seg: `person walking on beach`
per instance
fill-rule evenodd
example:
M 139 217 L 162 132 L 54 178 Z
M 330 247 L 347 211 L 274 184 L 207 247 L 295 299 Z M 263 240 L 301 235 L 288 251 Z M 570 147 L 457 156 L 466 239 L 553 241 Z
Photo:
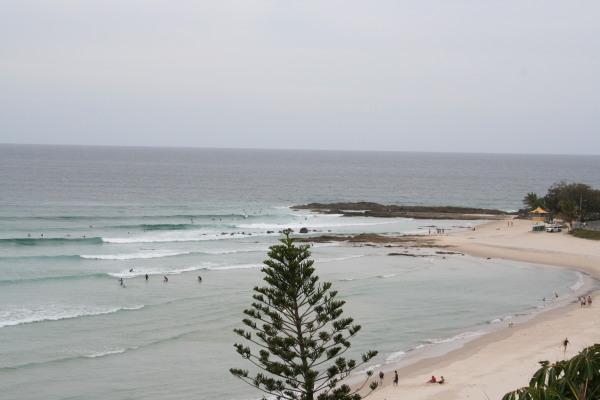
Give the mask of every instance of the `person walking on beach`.
M 590 308 L 592 304 L 592 299 L 591 295 L 588 295 L 587 299 L 587 303 Z
M 398 374 L 396 369 L 394 372 L 394 377 L 393 384 L 394 386 L 398 386 L 398 381 L 399 379 Z
M 570 343 L 568 339 L 569 338 L 565 338 L 563 341 L 563 357 L 565 357 L 568 345 Z
M 385 372 L 381 371 L 379 373 L 379 381 L 381 387 L 383 384 L 384 377 L 384 373 Z
M 202 277 L 200 276 L 198 276 L 198 282 L 202 282 Z
M 149 276 L 146 272 L 145 276 L 145 280 L 148 281 L 149 280 Z
M 168 280 L 167 276 L 163 276 L 163 282 L 167 283 L 168 281 Z
M 120 286 L 124 286 L 124 283 L 123 278 L 120 278 L 119 280 Z

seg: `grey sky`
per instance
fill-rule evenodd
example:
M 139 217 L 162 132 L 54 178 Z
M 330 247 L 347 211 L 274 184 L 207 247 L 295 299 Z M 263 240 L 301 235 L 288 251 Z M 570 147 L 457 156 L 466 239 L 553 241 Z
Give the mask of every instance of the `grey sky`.
M 60 1 L 0 0 L 0 142 L 128 145 L 446 151 L 577 153 L 600 154 L 600 1 L 374 1 L 294 0 L 256 1 L 100 0 Z

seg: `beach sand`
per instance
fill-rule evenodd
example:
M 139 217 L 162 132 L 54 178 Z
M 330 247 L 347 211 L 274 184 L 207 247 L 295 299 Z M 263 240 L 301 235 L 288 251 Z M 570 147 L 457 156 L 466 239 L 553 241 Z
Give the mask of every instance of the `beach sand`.
M 570 342 L 565 358 L 571 357 L 585 347 L 600 342 L 600 296 L 591 295 L 596 300 L 592 307 L 585 308 L 572 304 L 545 312 L 526 322 L 504 328 L 469 342 L 461 348 L 439 357 L 422 360 L 409 366 L 398 369 L 399 383 L 397 387 L 392 386 L 393 370 L 386 370 L 384 384 L 368 397 L 375 400 L 426 399 L 460 400 L 465 399 L 499 399 L 509 391 L 527 385 L 531 376 L 539 367 L 538 361 L 543 360 L 555 361 L 563 358 L 562 341 L 567 337 Z M 478 226 L 475 231 L 467 231 L 440 237 L 438 243 L 474 256 L 513 260 L 564 267 L 583 272 L 600 279 L 600 242 L 575 238 L 565 233 L 530 232 L 532 221 L 515 220 L 510 228 L 506 221 L 494 221 Z M 444 385 L 425 383 L 431 375 L 444 376 L 447 381 Z

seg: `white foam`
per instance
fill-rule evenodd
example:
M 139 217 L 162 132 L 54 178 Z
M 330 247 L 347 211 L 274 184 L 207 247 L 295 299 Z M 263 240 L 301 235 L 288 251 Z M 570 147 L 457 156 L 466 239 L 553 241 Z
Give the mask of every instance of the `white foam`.
M 475 331 L 473 332 L 464 332 L 448 338 L 436 339 L 427 339 L 426 342 L 430 344 L 435 344 L 450 343 L 458 341 L 466 340 L 474 338 L 485 334 L 485 332 L 479 331 Z
M 577 280 L 574 284 L 570 286 L 570 290 L 575 292 L 583 287 L 585 283 L 584 275 L 580 273 L 577 273 Z
M 239 233 L 233 233 L 228 232 L 224 234 L 210 233 L 211 234 L 201 231 L 187 231 L 183 232 L 173 231 L 161 233 L 150 235 L 127 237 L 102 238 L 102 241 L 106 243 L 120 244 L 143 243 L 155 243 L 178 242 L 201 241 L 222 240 L 231 239 L 246 238 L 249 236 Z
M 310 221 L 304 221 L 304 223 L 299 223 L 297 222 L 285 224 L 275 224 L 261 223 L 243 224 L 237 225 L 237 228 L 242 229 L 270 230 L 277 231 L 290 228 L 296 231 L 302 228 L 313 229 L 320 229 L 338 227 L 368 226 L 392 224 L 399 222 L 392 219 L 387 221 L 357 222 L 352 221 L 352 219 L 348 219 L 346 223 L 334 222 L 336 223 L 314 223 Z
M 378 275 L 377 277 L 380 278 L 384 279 L 389 278 L 396 276 L 397 275 L 393 273 L 391 274 Z
M 264 266 L 263 264 L 241 264 L 237 265 L 223 266 L 212 267 L 208 267 L 205 269 L 212 271 L 234 270 L 243 269 L 253 269 L 260 268 Z
M 316 259 L 315 262 L 320 263 L 318 262 L 325 263 L 329 262 L 342 261 L 357 258 L 363 257 L 366 255 L 350 255 L 352 256 L 340 257 L 330 258 L 326 258 Z
M 406 353 L 403 351 L 398 351 L 390 354 L 385 358 L 386 363 L 389 363 L 399 359 L 400 358 L 402 358 Z
M 123 279 L 132 278 L 148 275 L 176 275 L 197 270 L 207 269 L 214 264 L 204 264 L 206 265 L 194 266 L 182 267 L 178 267 L 171 269 L 153 269 L 143 268 L 135 269 L 132 271 L 126 270 L 119 272 L 115 272 L 107 273 L 107 275 L 117 278 L 125 278 Z
M 128 349 L 119 349 L 115 350 L 112 350 L 94 353 L 86 355 L 84 355 L 84 357 L 89 358 L 97 358 L 106 356 L 111 355 L 124 353 Z
M 66 306 L 66 307 L 54 305 L 36 309 L 32 309 L 22 308 L 3 313 L 0 323 L 0 328 L 10 326 L 46 321 L 55 321 L 86 316 L 92 316 L 110 314 L 120 311 L 129 311 L 142 309 L 145 305 L 140 305 L 128 307 L 100 308 L 98 307 L 88 307 Z
M 109 260 L 123 260 L 142 259 L 146 259 L 167 257 L 190 254 L 193 252 L 185 251 L 184 252 L 178 251 L 157 251 L 155 252 L 142 252 L 138 253 L 118 254 L 94 255 L 80 255 L 80 257 L 86 259 Z

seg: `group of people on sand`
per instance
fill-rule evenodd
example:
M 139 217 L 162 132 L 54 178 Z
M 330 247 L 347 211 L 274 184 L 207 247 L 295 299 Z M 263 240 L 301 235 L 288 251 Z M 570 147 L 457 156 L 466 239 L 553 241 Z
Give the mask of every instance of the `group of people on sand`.
M 441 376 L 438 380 L 433 374 L 430 379 L 430 380 L 427 381 L 427 383 L 434 383 L 443 384 L 445 383 L 445 379 L 444 376 Z
M 396 386 L 398 385 L 399 378 L 397 370 L 395 370 L 394 373 L 393 385 Z M 379 386 L 383 386 L 384 377 L 384 373 L 385 372 L 381 371 L 379 373 Z
M 580 296 L 578 297 L 578 301 L 580 305 L 581 308 L 586 307 L 586 306 L 591 307 L 592 303 L 592 298 L 589 294 L 586 298 L 586 296 Z
M 445 380 L 444 376 L 440 376 L 440 379 L 436 378 L 436 376 L 432 375 L 430 379 L 426 382 L 429 383 L 433 383 L 444 384 Z M 398 386 L 399 378 L 397 370 L 394 371 L 393 386 Z M 384 378 L 384 372 L 380 370 L 379 375 L 379 387 L 383 386 Z

